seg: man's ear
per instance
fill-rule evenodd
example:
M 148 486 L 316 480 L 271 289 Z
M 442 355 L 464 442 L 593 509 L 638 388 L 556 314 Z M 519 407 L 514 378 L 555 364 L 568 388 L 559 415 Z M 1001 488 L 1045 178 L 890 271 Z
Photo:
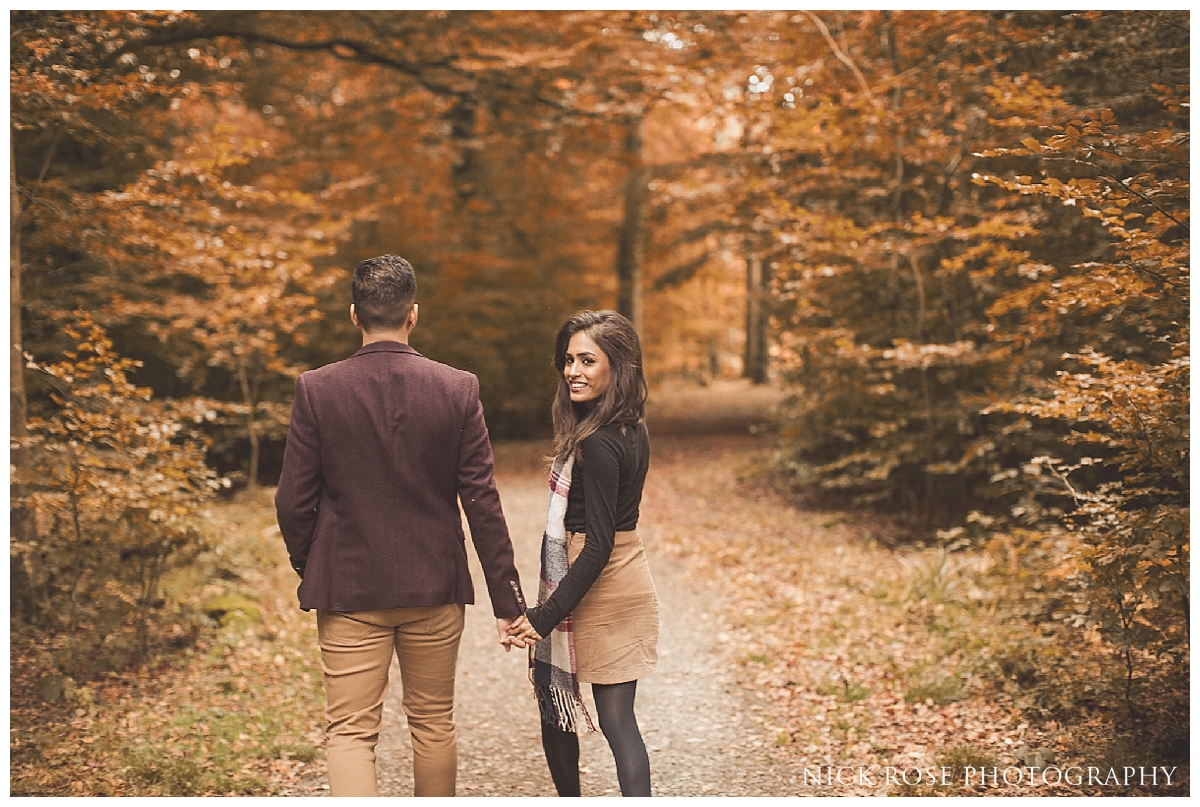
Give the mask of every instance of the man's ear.
M 418 320 L 418 306 L 415 302 L 411 308 L 410 312 L 407 319 L 407 329 L 410 331 L 415 328 Z
M 362 326 L 358 318 L 356 313 L 354 304 L 350 304 L 349 309 L 349 316 L 351 321 L 355 327 L 361 330 Z

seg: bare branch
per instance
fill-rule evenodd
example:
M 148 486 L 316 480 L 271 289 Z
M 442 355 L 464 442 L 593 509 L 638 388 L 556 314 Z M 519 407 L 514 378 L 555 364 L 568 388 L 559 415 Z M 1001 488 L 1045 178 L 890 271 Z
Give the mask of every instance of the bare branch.
M 241 40 L 247 43 L 270 45 L 301 52 L 325 52 L 342 61 L 386 67 L 409 76 L 426 89 L 437 94 L 462 95 L 464 90 L 426 75 L 429 70 L 446 70 L 474 83 L 474 77 L 454 67 L 449 60 L 426 61 L 419 66 L 375 49 L 371 44 L 346 37 L 337 37 L 315 40 L 303 40 L 274 35 L 242 26 L 226 24 L 209 26 L 204 25 L 174 29 L 173 32 L 129 42 L 108 55 L 106 62 L 114 63 L 125 53 L 138 49 L 175 45 L 198 40 L 210 40 L 222 37 Z
M 706 253 L 691 261 L 675 267 L 655 279 L 652 285 L 652 291 L 659 291 L 678 286 L 689 280 L 702 268 L 707 264 L 711 256 Z
M 1161 22 L 1165 20 L 1166 24 L 1190 34 L 1190 28 L 1174 21 L 1170 12 L 1152 13 L 1148 11 L 1140 10 L 1136 13 L 1149 17 L 1155 22 Z
M 726 220 L 716 220 L 688 230 L 684 232 L 672 242 L 669 249 L 674 249 L 687 244 L 691 244 L 705 239 L 708 235 L 719 232 L 730 232 L 744 229 L 743 225 L 736 225 Z
M 822 20 L 815 13 L 808 11 L 802 12 L 810 18 L 820 31 L 836 57 L 852 71 L 862 89 L 873 106 L 878 109 L 882 107 L 870 89 L 863 75 L 854 62 L 841 49 Z

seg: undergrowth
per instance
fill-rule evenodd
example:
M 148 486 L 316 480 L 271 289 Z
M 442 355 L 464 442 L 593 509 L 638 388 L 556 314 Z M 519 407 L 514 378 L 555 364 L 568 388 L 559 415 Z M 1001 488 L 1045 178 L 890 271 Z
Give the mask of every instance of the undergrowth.
M 184 642 L 161 642 L 147 665 L 110 669 L 85 680 L 69 681 L 62 691 L 44 691 L 45 650 L 56 638 L 13 635 L 11 667 L 11 795 L 91 796 L 108 795 L 145 796 L 272 795 L 321 757 L 323 693 L 313 619 L 295 607 L 295 574 L 288 568 L 266 490 L 258 490 L 213 507 L 208 525 L 210 550 L 164 583 L 168 606 L 191 615 L 195 629 Z

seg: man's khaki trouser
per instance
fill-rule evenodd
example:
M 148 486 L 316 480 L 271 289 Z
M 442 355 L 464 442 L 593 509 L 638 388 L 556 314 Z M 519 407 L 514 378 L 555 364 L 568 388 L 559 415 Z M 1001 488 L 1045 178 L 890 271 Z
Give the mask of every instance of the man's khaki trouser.
M 318 611 L 318 633 L 326 691 L 327 755 L 331 796 L 378 796 L 374 752 L 379 735 L 393 649 L 401 669 L 402 703 L 408 721 L 414 753 L 415 796 L 455 796 L 457 754 L 453 707 L 457 655 L 464 624 L 465 605 L 450 605 L 342 613 Z

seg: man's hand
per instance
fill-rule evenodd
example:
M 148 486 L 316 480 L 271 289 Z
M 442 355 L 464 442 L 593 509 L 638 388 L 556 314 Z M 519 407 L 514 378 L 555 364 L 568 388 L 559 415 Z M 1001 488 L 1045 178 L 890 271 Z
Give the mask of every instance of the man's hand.
M 497 626 L 500 643 L 508 653 L 514 646 L 524 648 L 528 645 L 509 634 L 509 629 L 522 617 L 516 618 L 497 618 Z

